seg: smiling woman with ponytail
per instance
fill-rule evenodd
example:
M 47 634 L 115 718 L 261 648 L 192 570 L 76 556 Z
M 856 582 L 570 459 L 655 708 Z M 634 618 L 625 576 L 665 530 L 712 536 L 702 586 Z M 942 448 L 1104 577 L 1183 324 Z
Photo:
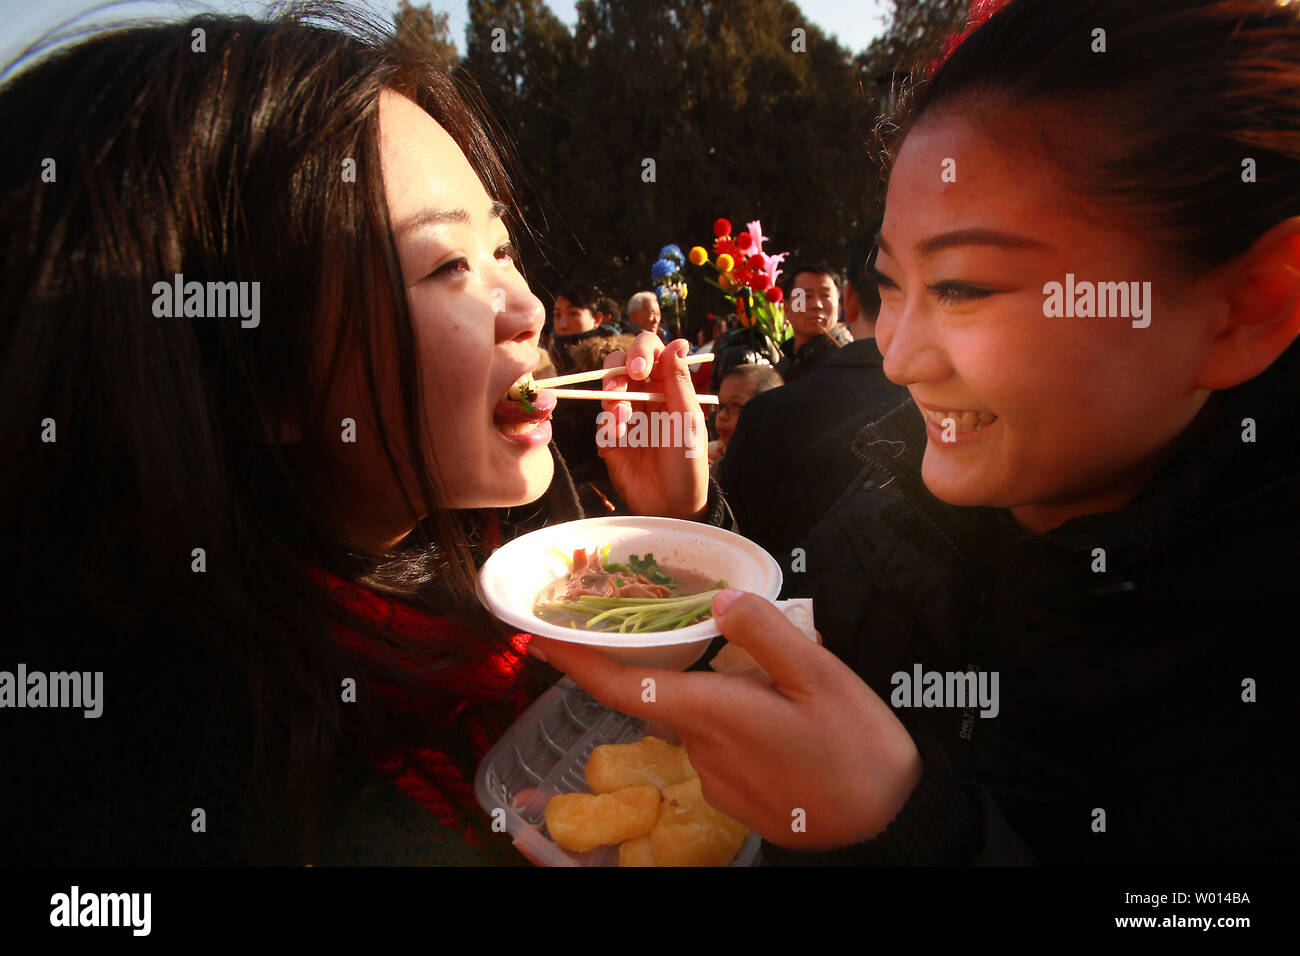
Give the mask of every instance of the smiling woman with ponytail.
M 888 864 L 1270 864 L 1300 861 L 1300 788 L 1293 765 L 1300 704 L 1289 677 L 1300 669 L 1294 610 L 1300 536 L 1300 6 L 1275 0 L 1009 0 L 938 60 L 887 128 L 888 191 L 874 268 L 882 299 L 876 332 L 888 378 L 908 388 L 912 400 L 861 431 L 853 446 L 863 470 L 796 552 L 785 596 L 812 597 L 825 648 L 813 647 L 759 598 L 724 593 L 713 606 L 721 630 L 772 674 L 774 685 L 715 675 L 661 675 L 654 713 L 683 737 L 709 802 L 765 835 L 769 862 Z M 559 642 L 542 641 L 547 658 L 611 706 L 650 716 L 635 698 L 635 675 Z M 1075 279 L 1089 286 L 1150 283 L 1143 316 L 1048 308 L 1049 291 Z M 791 807 L 802 810 L 805 830 L 791 828 Z M 990 688 L 992 701 L 956 694 Z

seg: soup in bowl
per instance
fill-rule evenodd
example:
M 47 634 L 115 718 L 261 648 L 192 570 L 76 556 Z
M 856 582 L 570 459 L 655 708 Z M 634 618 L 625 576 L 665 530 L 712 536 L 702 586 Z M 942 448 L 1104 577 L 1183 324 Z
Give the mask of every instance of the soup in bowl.
M 724 587 L 750 591 L 773 601 L 781 591 L 782 577 L 778 563 L 758 545 L 734 533 L 692 521 L 654 517 L 614 516 L 567 522 L 522 535 L 491 554 L 479 574 L 481 600 L 500 619 L 527 632 L 594 647 L 620 663 L 681 670 L 696 662 L 719 632 L 708 609 L 713 593 Z

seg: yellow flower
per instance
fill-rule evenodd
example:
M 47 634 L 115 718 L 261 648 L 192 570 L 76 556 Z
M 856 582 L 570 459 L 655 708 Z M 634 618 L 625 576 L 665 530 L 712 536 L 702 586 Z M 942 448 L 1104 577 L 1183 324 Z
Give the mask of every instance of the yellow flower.
M 696 246 L 691 249 L 689 253 L 689 261 L 696 266 L 701 266 L 708 260 L 708 252 L 701 246 Z
M 732 256 L 724 253 L 718 256 L 716 261 L 717 267 L 722 273 L 728 273 L 732 271 L 735 264 Z

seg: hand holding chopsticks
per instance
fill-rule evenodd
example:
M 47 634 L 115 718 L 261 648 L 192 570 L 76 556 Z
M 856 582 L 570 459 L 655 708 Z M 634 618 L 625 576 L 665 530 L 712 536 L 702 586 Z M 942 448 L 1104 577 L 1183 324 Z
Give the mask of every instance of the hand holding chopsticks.
M 628 375 L 628 365 L 616 367 L 569 374 L 536 381 L 532 384 L 535 388 L 548 390 L 558 398 L 607 399 L 616 396 L 618 400 L 665 401 L 663 393 L 640 392 L 612 392 L 581 389 L 568 389 L 555 387 L 602 379 L 607 375 Z M 692 365 L 713 361 L 715 357 L 712 352 L 690 356 L 684 359 L 685 364 Z M 718 397 L 714 395 L 696 395 L 700 405 L 718 405 Z
M 587 390 L 583 389 L 556 389 L 546 388 L 547 391 L 559 398 L 598 399 L 658 402 L 666 401 L 665 394 L 651 392 Z M 701 405 L 716 405 L 720 403 L 717 395 L 697 395 L 696 398 Z

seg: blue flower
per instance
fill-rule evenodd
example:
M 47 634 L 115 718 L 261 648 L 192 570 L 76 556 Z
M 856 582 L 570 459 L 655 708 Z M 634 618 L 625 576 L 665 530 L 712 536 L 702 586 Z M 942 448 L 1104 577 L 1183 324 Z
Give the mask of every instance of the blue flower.
M 652 265 L 651 277 L 653 281 L 666 278 L 678 272 L 680 267 L 675 263 L 665 258 L 661 258 Z
M 675 244 L 669 244 L 662 248 L 659 254 L 661 259 L 665 259 L 673 261 L 679 264 L 684 264 L 685 258 L 679 246 Z
M 661 286 L 656 289 L 657 296 L 661 307 L 667 305 L 676 300 L 676 294 L 669 286 Z

